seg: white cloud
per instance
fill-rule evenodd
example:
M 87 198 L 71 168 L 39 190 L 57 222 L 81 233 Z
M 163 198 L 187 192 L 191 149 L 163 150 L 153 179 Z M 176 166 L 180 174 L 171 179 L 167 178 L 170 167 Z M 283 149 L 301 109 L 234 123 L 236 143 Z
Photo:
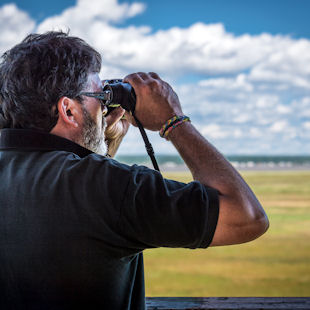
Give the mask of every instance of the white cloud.
M 145 9 L 145 4 L 135 2 L 131 4 L 125 3 L 120 3 L 116 0 L 92 0 L 91 3 L 87 0 L 78 0 L 75 6 L 67 8 L 59 15 L 50 17 L 43 21 L 38 27 L 38 31 L 41 32 L 47 31 L 56 28 L 71 28 L 73 32 L 83 33 L 86 34 L 99 25 L 104 28 L 107 23 L 118 23 L 124 20 L 142 13 Z M 100 31 L 95 35 L 100 36 Z
M 174 27 L 152 33 L 149 26 L 139 27 L 132 26 L 126 27 L 115 26 L 115 24 L 141 13 L 145 10 L 146 5 L 142 3 L 120 3 L 116 0 L 93 0 L 90 6 L 88 0 L 78 0 L 76 5 L 65 10 L 61 14 L 47 18 L 41 24 L 37 25 L 37 31 L 42 32 L 54 29 L 70 29 L 72 34 L 80 36 L 90 43 L 103 54 L 105 66 L 111 70 L 122 73 L 133 71 L 157 71 L 166 76 L 179 77 L 185 74 L 202 74 L 208 76 L 215 74 L 232 74 L 238 76 L 237 80 L 224 77 L 202 81 L 202 85 L 212 87 L 221 84 L 230 89 L 252 91 L 254 83 L 260 83 L 263 88 L 271 88 L 281 90 L 287 89 L 291 86 L 304 89 L 310 89 L 310 40 L 302 39 L 296 40 L 286 36 L 273 36 L 269 34 L 264 34 L 253 36 L 247 34 L 239 36 L 227 32 L 222 24 L 210 24 L 196 23 L 187 28 Z M 11 5 L 14 9 L 10 16 L 24 15 L 23 19 L 16 17 L 10 20 L 14 21 L 14 27 L 2 25 L 4 30 L 8 31 L 15 27 L 23 35 L 33 29 L 34 23 L 27 15 Z M 243 74 L 242 70 L 249 70 L 251 74 Z M 14 36 L 11 36 L 16 43 L 20 40 Z M 27 30 L 23 29 L 25 25 L 29 25 Z M 0 10 L 4 10 L 6 5 Z
M 240 74 L 235 78 L 213 78 L 205 80 L 201 80 L 199 83 L 200 86 L 207 87 L 211 89 L 214 88 L 221 88 L 224 90 L 245 91 L 250 92 L 253 90 L 253 86 L 248 80 L 245 74 Z
M 254 127 L 250 127 L 248 133 L 249 131 L 249 136 L 255 139 L 258 138 L 262 138 L 263 134 L 264 135 L 262 131 L 263 130 L 258 129 L 260 128 Z
M 292 112 L 292 108 L 288 106 L 281 104 L 279 104 L 276 109 L 279 114 L 288 114 Z
M 257 99 L 255 103 L 255 106 L 259 109 L 261 109 L 273 107 L 278 104 L 279 100 L 279 97 L 276 95 L 269 95 L 271 94 L 265 95 L 267 94 L 262 93 Z
M 286 121 L 279 121 L 275 123 L 270 127 L 270 129 L 272 132 L 276 132 L 276 133 L 284 131 L 285 129 L 288 125 Z
M 304 98 L 296 99 L 292 102 L 292 109 L 293 107 L 297 114 L 300 118 L 306 118 L 310 119 L 310 97 L 302 97 Z
M 308 121 L 303 123 L 302 122 L 302 127 L 305 128 L 305 129 L 310 131 L 310 121 Z
M 107 35 L 93 42 L 104 52 L 109 55 L 109 61 L 132 70 L 135 69 L 148 71 L 154 69 L 172 76 L 179 76 L 183 74 L 196 73 L 208 75 L 217 74 L 236 74 L 244 70 L 251 70 L 250 78 L 246 78 L 245 75 L 239 74 L 239 77 L 231 87 L 243 87 L 251 91 L 251 81 L 259 82 L 264 81 L 278 83 L 277 88 L 289 85 L 309 89 L 307 78 L 310 69 L 299 64 L 308 62 L 310 51 L 310 45 L 308 41 L 302 42 L 285 37 L 274 37 L 270 35 L 251 36 L 247 35 L 235 36 L 226 32 L 222 24 L 214 24 L 208 25 L 197 23 L 185 29 L 176 27 L 163 31 L 152 33 L 148 30 L 135 27 L 121 29 L 109 28 Z M 277 69 L 278 62 L 287 62 L 291 65 Z M 229 84 L 229 79 L 216 82 Z M 296 54 L 301 50 L 298 46 L 302 46 L 302 54 Z M 100 33 L 106 34 L 103 26 Z M 291 47 L 291 53 L 282 51 L 287 50 Z M 273 60 L 276 56 L 280 57 L 277 61 Z
M 31 19 L 27 13 L 18 9 L 15 4 L 6 4 L 0 8 L 0 27 L 1 31 L 0 42 L 0 56 L 8 49 L 12 47 L 20 41 L 28 34 L 33 30 L 35 26 L 35 22 Z
M 215 124 L 210 124 L 202 127 L 201 129 L 201 133 L 204 135 L 214 139 L 218 139 L 227 138 L 230 134 L 223 129 L 219 124 L 217 124 L 213 123 Z
M 236 116 L 233 120 L 233 122 L 238 123 L 245 123 L 249 121 L 250 119 L 250 115 L 247 113 L 238 113 L 238 115 L 236 115 Z
M 263 61 L 254 66 L 251 70 L 250 76 L 250 80 L 258 82 L 262 82 L 265 84 L 270 83 L 271 88 L 277 87 L 280 89 L 286 89 L 290 86 L 298 88 L 310 90 L 310 45 L 310 41 L 305 39 L 296 40 L 283 37 L 273 49 L 272 53 L 266 56 Z
M 151 71 L 156 70 L 162 74 L 176 77 L 191 73 L 208 75 L 219 74 L 231 74 L 238 75 L 239 79 L 235 80 L 235 84 L 230 86 L 236 89 L 241 88 L 251 91 L 252 87 L 251 81 L 258 82 L 265 81 L 274 84 L 268 86 L 285 89 L 289 85 L 308 89 L 310 86 L 307 78 L 310 68 L 305 63 L 310 63 L 310 44 L 308 40 L 295 40 L 285 36 L 274 36 L 267 34 L 263 34 L 255 36 L 247 35 L 236 36 L 227 32 L 222 24 L 210 24 L 196 23 L 187 28 L 174 27 L 166 30 L 162 30 L 152 33 L 150 28 L 146 26 L 142 27 L 116 27 L 113 23 L 121 21 L 143 12 L 145 5 L 141 3 L 121 4 L 114 0 L 96 0 L 90 8 L 88 0 L 79 0 L 75 6 L 67 9 L 59 15 L 51 17 L 42 22 L 38 27 L 39 32 L 57 28 L 71 29 L 71 33 L 83 37 L 103 54 L 106 64 L 121 68 L 121 72 L 128 71 Z M 229 79 L 224 78 L 212 82 L 230 84 Z M 250 75 L 239 74 L 244 70 L 250 70 Z M 205 84 L 213 81 L 206 81 Z

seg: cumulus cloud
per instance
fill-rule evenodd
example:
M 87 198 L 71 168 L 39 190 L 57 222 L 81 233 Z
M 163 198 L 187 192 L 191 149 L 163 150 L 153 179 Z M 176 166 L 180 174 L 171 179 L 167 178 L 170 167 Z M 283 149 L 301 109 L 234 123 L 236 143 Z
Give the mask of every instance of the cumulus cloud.
M 0 7 L 0 22 L 2 33 L 0 40 L 0 50 L 4 51 L 20 41 L 26 34 L 32 31 L 42 32 L 55 29 L 70 30 L 71 34 L 80 36 L 96 48 L 103 56 L 102 78 L 122 77 L 133 71 L 155 71 L 172 83 L 178 94 L 184 109 L 184 113 L 189 114 L 193 122 L 205 136 L 213 142 L 225 153 L 274 153 L 289 152 L 287 144 L 291 145 L 292 152 L 303 153 L 310 152 L 309 133 L 310 107 L 310 41 L 306 39 L 295 39 L 289 36 L 264 33 L 257 35 L 237 35 L 227 32 L 222 23 L 212 24 L 196 23 L 186 28 L 175 27 L 165 30 L 154 31 L 148 26 L 123 26 L 122 22 L 144 12 L 147 7 L 143 2 L 120 3 L 116 0 L 93 0 L 91 6 L 87 0 L 78 0 L 73 7 L 68 8 L 56 16 L 51 16 L 38 25 L 25 13 L 12 4 Z M 131 129 L 119 152 L 127 153 L 129 148 L 133 152 L 143 152 L 143 142 L 137 138 L 137 129 Z M 173 152 L 173 147 L 163 143 L 157 134 L 151 133 L 151 139 L 159 152 Z M 194 77 L 195 82 L 188 82 L 187 76 Z
M 308 122 L 304 122 L 302 125 L 303 128 L 310 131 L 310 121 L 306 121 Z
M 1 55 L 8 49 L 20 41 L 29 33 L 35 28 L 35 23 L 26 12 L 22 11 L 17 8 L 15 4 L 6 4 L 0 8 L 0 27 L 1 31 L 0 42 L 0 53 Z
M 69 27 L 75 32 L 87 33 L 92 30 L 95 24 L 95 28 L 101 25 L 103 27 L 108 23 L 118 23 L 124 21 L 125 19 L 133 17 L 141 13 L 145 10 L 145 4 L 135 2 L 131 4 L 125 3 L 120 4 L 117 0 L 92 0 L 91 3 L 87 0 L 78 0 L 75 6 L 67 8 L 59 15 L 53 16 L 46 19 L 38 26 L 38 31 L 41 32 L 57 28 Z M 96 34 L 100 36 L 100 33 Z
M 288 125 L 287 121 L 283 120 L 282 121 L 278 121 L 273 124 L 270 128 L 271 131 L 274 132 L 281 132 L 285 130 L 288 126 Z
M 253 67 L 250 74 L 250 80 L 264 83 L 265 84 L 269 83 L 270 86 L 274 88 L 276 83 L 277 89 L 287 89 L 291 86 L 298 88 L 310 90 L 310 41 L 305 39 L 295 40 L 288 38 L 283 38 L 281 43 L 263 61 Z
M 192 116 L 195 124 L 205 136 L 227 154 L 254 153 L 262 153 L 266 152 L 272 154 L 291 153 L 291 154 L 310 152 L 310 144 L 308 140 L 310 135 L 307 123 L 310 118 L 310 97 L 306 96 L 307 92 L 298 90 L 291 85 L 289 87 L 290 94 L 282 91 L 266 89 L 262 90 L 261 83 L 256 83 L 250 80 L 249 76 L 242 74 L 242 80 L 238 74 L 234 77 L 226 78 L 213 78 L 201 81 L 197 84 L 183 85 L 178 89 L 179 97 L 184 104 L 184 111 Z M 290 95 L 295 91 L 294 97 Z
M 87 0 L 78 0 L 76 5 L 65 10 L 59 15 L 47 18 L 36 28 L 40 32 L 53 29 L 71 29 L 71 33 L 82 37 L 92 44 L 103 54 L 106 66 L 106 75 L 114 71 L 122 73 L 133 71 L 155 69 L 159 72 L 172 78 L 179 77 L 185 74 L 197 74 L 209 76 L 216 75 L 240 75 L 234 87 L 251 87 L 249 81 L 260 82 L 268 82 L 270 87 L 285 88 L 289 85 L 309 89 L 310 41 L 303 39 L 295 40 L 287 36 L 275 36 L 265 33 L 253 36 L 246 34 L 238 36 L 226 31 L 223 23 L 213 24 L 196 23 L 187 28 L 174 27 L 169 29 L 155 32 L 148 26 L 137 27 L 133 26 L 125 27 L 119 27 L 114 24 L 142 13 L 146 9 L 146 5 L 142 3 L 120 3 L 116 0 L 94 0 L 91 7 Z M 250 71 L 248 82 L 240 72 Z M 228 83 L 227 79 L 216 82 Z

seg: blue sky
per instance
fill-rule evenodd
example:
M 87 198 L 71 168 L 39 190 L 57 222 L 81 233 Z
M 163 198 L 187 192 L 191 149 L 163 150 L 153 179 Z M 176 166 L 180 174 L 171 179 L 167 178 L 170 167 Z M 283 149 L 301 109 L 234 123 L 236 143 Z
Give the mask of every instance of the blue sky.
M 136 1 L 99 0 L 20 1 L 0 1 L 0 26 L 2 30 L 0 41 L 0 53 L 18 43 L 27 33 L 70 28 L 71 34 L 80 36 L 94 46 L 103 56 L 102 78 L 122 77 L 134 71 L 156 71 L 176 89 L 186 113 L 191 117 L 193 123 L 201 132 L 208 139 L 226 154 L 310 154 L 310 23 L 309 18 L 310 0 L 218 0 L 214 1 L 202 0 L 182 1 L 178 0 Z M 131 129 L 120 150 L 121 153 L 144 153 L 143 143 L 137 137 L 138 133 L 135 129 Z M 157 134 L 151 133 L 151 139 L 157 153 L 174 153 L 173 147 L 160 139 Z
M 216 23 L 221 22 L 225 24 L 227 30 L 237 34 L 249 33 L 254 34 L 258 34 L 264 32 L 268 32 L 272 34 L 289 34 L 298 38 L 303 37 L 310 38 L 310 32 L 309 21 L 310 4 L 310 0 L 215 0 L 194 0 L 190 1 L 172 0 L 147 0 L 142 3 L 146 3 L 147 7 L 144 13 L 129 20 L 123 24 L 128 25 L 132 24 L 139 25 L 151 25 L 154 30 L 163 29 L 167 29 L 174 26 L 187 27 L 196 22 L 201 21 L 207 23 Z M 13 1 L 1 0 L 0 5 L 8 3 L 14 3 L 20 8 L 28 12 L 30 16 L 39 22 L 52 15 L 59 14 L 65 9 L 70 6 L 75 6 L 76 0 L 56 0 L 52 1 L 24 0 Z M 135 1 L 125 1 L 123 0 L 119 3 L 131 3 Z

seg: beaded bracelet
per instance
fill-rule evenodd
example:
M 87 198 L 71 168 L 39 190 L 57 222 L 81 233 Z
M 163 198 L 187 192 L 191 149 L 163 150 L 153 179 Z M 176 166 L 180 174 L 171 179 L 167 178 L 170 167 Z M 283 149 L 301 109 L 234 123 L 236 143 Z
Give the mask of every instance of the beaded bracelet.
M 162 127 L 159 133 L 160 136 L 163 137 L 165 132 L 169 127 L 171 125 L 178 121 L 179 121 L 180 117 L 184 117 L 182 116 L 175 116 L 171 118 L 162 126 Z
M 163 138 L 167 138 L 168 134 L 175 128 L 181 124 L 185 122 L 190 121 L 190 119 L 188 116 L 182 115 L 184 116 L 175 116 L 170 119 L 164 124 L 159 133 L 159 135 Z

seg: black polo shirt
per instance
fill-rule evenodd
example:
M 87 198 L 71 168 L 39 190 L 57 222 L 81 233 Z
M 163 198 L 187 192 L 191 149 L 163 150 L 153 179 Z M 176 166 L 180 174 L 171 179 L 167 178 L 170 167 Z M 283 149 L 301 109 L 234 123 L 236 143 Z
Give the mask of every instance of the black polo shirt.
M 145 309 L 144 297 L 143 250 L 148 248 L 163 247 L 206 248 L 213 238 L 218 216 L 218 201 L 217 192 L 195 181 L 187 184 L 165 179 L 160 173 L 142 166 L 129 166 L 93 153 L 70 141 L 60 137 L 39 131 L 15 129 L 2 129 L 0 135 L 0 309 L 74 309 L 82 307 L 86 309 Z

